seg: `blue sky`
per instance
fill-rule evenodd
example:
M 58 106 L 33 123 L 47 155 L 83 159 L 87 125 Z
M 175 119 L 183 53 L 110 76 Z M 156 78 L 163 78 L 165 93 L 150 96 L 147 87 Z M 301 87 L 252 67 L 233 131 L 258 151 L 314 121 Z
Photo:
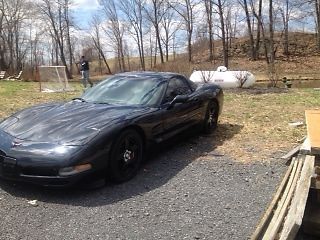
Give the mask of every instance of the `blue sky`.
M 77 25 L 78 25 L 82 28 L 84 28 L 88 27 L 88 23 L 90 22 L 91 18 L 91 17 L 100 7 L 98 0 L 73 0 L 74 3 L 72 7 L 72 12 L 73 10 L 75 18 Z

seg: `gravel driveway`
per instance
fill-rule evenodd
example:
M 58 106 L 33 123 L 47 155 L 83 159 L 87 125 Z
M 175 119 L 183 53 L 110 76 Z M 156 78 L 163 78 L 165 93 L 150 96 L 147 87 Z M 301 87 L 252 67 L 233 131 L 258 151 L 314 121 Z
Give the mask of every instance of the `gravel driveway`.
M 243 164 L 221 155 L 215 150 L 215 146 L 211 144 L 213 136 L 187 136 L 181 140 L 175 139 L 155 150 L 136 177 L 127 183 L 119 185 L 108 184 L 104 187 L 96 190 L 73 189 L 65 190 L 51 190 L 20 184 L 14 184 L 10 182 L 0 181 L 0 239 L 133 239 L 248 239 L 254 230 L 261 216 L 271 199 L 286 169 L 285 163 L 278 159 L 271 159 L 266 163 L 257 163 Z

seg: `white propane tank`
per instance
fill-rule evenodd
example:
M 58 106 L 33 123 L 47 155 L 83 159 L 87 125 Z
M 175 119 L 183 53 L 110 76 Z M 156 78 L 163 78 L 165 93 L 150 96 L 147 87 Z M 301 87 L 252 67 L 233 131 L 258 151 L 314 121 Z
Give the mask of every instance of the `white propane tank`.
M 224 66 L 219 66 L 216 71 L 195 71 L 191 74 L 190 79 L 192 81 L 196 83 L 213 83 L 218 85 L 222 88 L 236 88 L 241 87 L 241 83 L 243 88 L 247 88 L 252 86 L 255 82 L 255 78 L 253 74 L 247 71 L 228 71 L 226 67 Z

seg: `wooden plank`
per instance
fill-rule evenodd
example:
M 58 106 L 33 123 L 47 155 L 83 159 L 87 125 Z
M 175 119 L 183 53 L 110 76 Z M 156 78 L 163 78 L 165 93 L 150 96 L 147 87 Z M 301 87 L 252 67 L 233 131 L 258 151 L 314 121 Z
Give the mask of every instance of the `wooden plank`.
M 320 154 L 320 130 L 319 126 L 320 120 L 320 110 L 307 110 L 305 111 L 307 127 L 308 137 L 310 141 L 311 149 L 311 153 L 314 154 Z
M 309 138 L 307 137 L 304 141 L 302 145 L 301 146 L 299 153 L 302 154 L 307 155 L 311 154 L 311 146 Z
M 271 240 L 275 239 L 276 236 L 285 216 L 285 214 L 290 203 L 299 177 L 302 166 L 302 162 L 300 158 L 298 158 L 295 162 L 296 167 L 294 167 L 294 172 L 293 170 L 289 180 L 284 193 L 279 203 L 269 226 L 265 234 L 262 239 L 265 240 Z
M 320 167 L 318 162 L 316 161 L 315 160 L 314 173 L 314 174 L 311 179 L 311 184 L 310 188 L 311 188 L 315 189 L 320 190 Z
M 283 159 L 287 161 L 291 159 L 293 157 L 297 155 L 301 148 L 301 145 L 299 145 L 297 146 L 288 152 L 288 153 L 281 157 L 281 159 Z
M 301 175 L 297 184 L 297 187 L 288 213 L 280 236 L 280 240 L 291 240 L 295 239 L 297 233 L 301 225 L 309 192 L 311 182 L 311 178 L 314 172 L 314 168 L 315 156 L 305 156 L 304 162 L 302 170 Z
M 261 239 L 261 237 L 264 233 L 268 224 L 270 223 L 270 220 L 272 216 L 272 214 L 280 198 L 282 193 L 283 193 L 288 180 L 293 168 L 294 164 L 295 161 L 293 160 L 287 170 L 284 177 L 281 182 L 269 206 L 267 210 L 261 219 L 255 231 L 250 238 L 252 240 L 256 240 Z

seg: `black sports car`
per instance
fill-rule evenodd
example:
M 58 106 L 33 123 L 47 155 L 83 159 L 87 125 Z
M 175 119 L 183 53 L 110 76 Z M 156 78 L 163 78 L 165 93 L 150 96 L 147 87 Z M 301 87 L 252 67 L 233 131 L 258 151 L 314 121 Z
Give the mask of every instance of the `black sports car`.
M 151 143 L 159 143 L 189 127 L 197 125 L 205 132 L 209 133 L 216 128 L 219 115 L 222 109 L 223 101 L 223 93 L 220 87 L 210 84 L 198 86 L 181 75 L 173 73 L 139 72 L 131 72 L 116 75 L 101 82 L 88 90 L 80 97 L 64 103 L 50 103 L 34 106 L 18 112 L 7 118 L 0 123 L 0 177 L 7 179 L 24 181 L 47 186 L 66 186 L 71 185 L 82 179 L 91 178 L 98 173 L 118 183 L 126 181 L 133 177 L 137 172 L 146 150 Z

